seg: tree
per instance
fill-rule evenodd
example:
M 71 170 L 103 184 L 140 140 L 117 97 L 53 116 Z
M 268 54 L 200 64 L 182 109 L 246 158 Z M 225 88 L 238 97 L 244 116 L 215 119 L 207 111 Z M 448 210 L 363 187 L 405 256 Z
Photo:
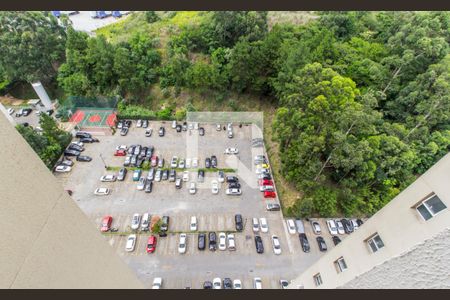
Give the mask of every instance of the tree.
M 57 19 L 49 13 L 35 12 L 10 12 L 4 11 L 0 13 L 0 45 L 0 62 L 6 75 L 11 81 L 18 80 L 32 82 L 37 80 L 48 81 L 55 76 L 58 66 L 64 59 L 64 54 L 66 35 L 63 27 L 58 24 Z
M 153 23 L 159 21 L 160 19 L 158 15 L 157 15 L 155 11 L 146 11 L 145 14 L 146 21 L 149 23 Z

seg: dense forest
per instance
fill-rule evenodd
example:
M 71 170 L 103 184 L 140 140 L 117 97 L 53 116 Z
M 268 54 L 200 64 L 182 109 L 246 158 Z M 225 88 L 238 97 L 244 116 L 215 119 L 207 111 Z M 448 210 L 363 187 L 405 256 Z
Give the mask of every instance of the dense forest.
M 278 143 L 282 176 L 302 193 L 302 198 L 287 210 L 289 214 L 302 216 L 316 214 L 323 216 L 373 214 L 449 151 L 450 139 L 450 12 L 319 12 L 319 17 L 304 24 L 276 24 L 269 29 L 267 12 L 200 12 L 196 20 L 171 31 L 166 41 L 156 33 L 130 30 L 129 39 L 113 43 L 101 34 L 95 37 L 73 30 L 66 20 L 59 25 L 53 17 L 39 13 L 0 13 L 0 43 L 5 46 L 0 48 L 0 80 L 56 80 L 67 96 L 120 96 L 128 100 L 119 109 L 134 111 L 138 115 L 154 114 L 142 102 L 151 87 L 158 86 L 166 97 L 177 96 L 183 89 L 209 92 L 217 99 L 231 92 L 259 97 L 276 108 L 272 138 Z M 145 12 L 145 22 L 164 25 L 177 15 Z M 238 103 L 229 104 L 239 110 Z

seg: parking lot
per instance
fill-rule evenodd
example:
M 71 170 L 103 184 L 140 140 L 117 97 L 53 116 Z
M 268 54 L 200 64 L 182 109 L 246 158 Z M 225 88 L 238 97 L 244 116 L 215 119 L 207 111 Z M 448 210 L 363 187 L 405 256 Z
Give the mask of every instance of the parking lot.
M 217 178 L 217 172 L 206 172 L 204 183 L 197 183 L 197 192 L 192 196 L 188 191 L 188 182 L 183 182 L 182 189 L 176 189 L 174 182 L 165 181 L 154 182 L 151 194 L 136 190 L 136 182 L 132 181 L 132 171 L 128 172 L 125 181 L 108 182 L 100 182 L 99 177 L 108 174 L 117 174 L 117 171 L 107 171 L 104 167 L 122 167 L 125 158 L 113 156 L 116 146 L 136 144 L 155 147 L 155 154 L 165 159 L 165 168 L 170 162 L 171 157 L 175 155 L 181 158 L 198 157 L 200 169 L 205 167 L 205 158 L 213 155 L 217 156 L 219 169 L 236 168 L 235 162 L 223 153 L 226 147 L 235 147 L 239 149 L 239 170 L 243 166 L 250 170 L 254 167 L 252 158 L 255 152 L 252 146 L 252 126 L 233 126 L 234 137 L 229 139 L 225 130 L 216 131 L 215 124 L 201 124 L 205 129 L 205 135 L 200 137 L 197 130 L 189 130 L 178 133 L 171 126 L 171 122 L 150 122 L 149 127 L 153 129 L 152 137 L 144 137 L 145 128 L 136 128 L 134 121 L 127 136 L 121 136 L 118 131 L 115 135 L 96 136 L 100 143 L 85 144 L 83 155 L 89 155 L 94 159 L 90 162 L 76 162 L 70 173 L 55 174 L 65 187 L 73 191 L 72 197 L 83 211 L 91 218 L 95 226 L 99 228 L 103 216 L 110 215 L 114 218 L 112 226 L 119 229 L 117 233 L 106 233 L 105 237 L 110 244 L 146 285 L 150 288 L 154 277 L 163 277 L 163 288 L 200 288 L 205 280 L 211 280 L 216 277 L 242 280 L 243 288 L 253 288 L 253 277 L 262 277 L 263 288 L 280 288 L 279 279 L 291 280 L 319 258 L 323 254 L 319 250 L 316 240 L 309 223 L 304 221 L 305 229 L 311 248 L 310 253 L 304 253 L 299 242 L 298 234 L 288 234 L 286 223 L 280 211 L 266 211 L 266 203 L 279 201 L 275 199 L 264 199 L 256 184 L 257 178 L 253 172 L 253 180 L 239 174 L 242 196 L 229 196 L 225 194 L 226 183 L 221 183 L 219 194 L 212 195 L 210 180 Z M 150 233 L 139 233 L 134 252 L 125 252 L 125 245 L 130 229 L 131 218 L 134 213 L 143 214 L 147 212 L 152 215 L 170 216 L 169 233 L 166 237 L 157 237 L 156 251 L 150 254 L 146 254 L 146 242 Z M 197 250 L 197 232 L 189 233 L 189 222 L 191 215 L 198 218 L 198 232 L 234 232 L 236 241 L 236 251 L 221 251 Z M 254 235 L 251 224 L 253 217 L 266 218 L 270 229 L 267 233 L 258 232 L 264 243 L 264 254 L 256 254 Z M 188 233 L 187 250 L 185 254 L 178 254 L 179 232 Z M 324 220 L 319 220 L 323 236 L 329 250 L 334 246 Z M 282 251 L 281 255 L 275 255 L 272 249 L 271 235 L 279 236 Z M 240 213 L 244 220 L 244 231 L 235 233 L 234 215 Z M 106 196 L 97 196 L 92 192 L 99 187 L 111 188 L 111 194 Z M 164 137 L 158 137 L 158 129 L 162 125 L 167 130 Z M 190 173 L 190 181 L 196 181 L 197 175 L 194 171 Z M 144 171 L 142 176 L 146 177 L 149 171 Z M 231 172 L 225 175 L 236 175 Z

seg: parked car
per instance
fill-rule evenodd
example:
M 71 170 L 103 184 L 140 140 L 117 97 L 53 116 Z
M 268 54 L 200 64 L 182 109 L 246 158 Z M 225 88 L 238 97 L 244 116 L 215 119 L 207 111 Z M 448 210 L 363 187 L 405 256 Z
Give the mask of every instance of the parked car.
M 358 228 L 359 230 L 359 226 L 358 223 L 356 219 L 351 219 L 349 220 L 353 226 L 355 232 Z
M 226 178 L 226 182 L 228 183 L 233 182 L 237 182 L 239 181 L 237 177 L 235 176 L 227 176 Z
M 321 229 L 319 223 L 316 221 L 312 221 L 310 222 L 311 224 L 312 229 L 315 234 L 320 235 L 321 233 Z
M 233 138 L 233 131 L 232 130 L 228 130 L 227 134 L 228 138 Z
M 360 227 L 364 222 L 360 219 L 355 220 L 357 221 L 358 227 Z
M 143 120 L 142 123 L 142 128 L 147 128 L 148 126 L 148 120 Z
M 185 160 L 181 158 L 179 161 L 178 166 L 178 168 L 183 168 L 181 169 L 185 168 Z
M 272 241 L 273 250 L 275 255 L 280 255 L 281 253 L 281 245 L 279 239 L 276 235 L 272 235 L 271 239 Z
M 217 180 L 212 180 L 211 183 L 211 188 L 212 194 L 218 194 L 219 192 L 219 185 Z
M 340 236 L 332 236 L 332 239 L 335 246 L 339 244 L 341 241 L 342 240 L 338 237 Z
M 151 157 L 151 167 L 156 167 L 158 163 L 158 156 L 154 155 Z
M 192 168 L 197 168 L 198 166 L 198 158 L 193 158 L 192 161 Z
M 349 234 L 353 232 L 353 225 L 346 219 L 341 219 L 341 222 L 344 228 L 345 232 L 345 233 Z
M 231 182 L 228 184 L 228 188 L 238 188 L 238 190 L 241 186 L 239 182 Z
M 252 228 L 253 232 L 259 232 L 259 222 L 258 218 L 252 218 Z
M 331 235 L 337 235 L 338 233 L 337 227 L 334 221 L 335 220 L 328 220 L 326 221 L 328 229 Z
M 170 220 L 169 216 L 163 216 L 161 220 L 160 232 L 159 234 L 160 236 L 164 236 L 168 235 L 165 233 L 168 231 L 169 225 L 169 220 Z
M 213 289 L 213 283 L 210 281 L 205 281 L 203 284 L 203 289 Z
M 111 174 L 106 175 L 102 176 L 101 175 L 100 181 L 105 182 L 112 182 L 116 181 L 116 176 Z
M 87 143 L 91 143 L 98 142 L 100 141 L 96 138 L 88 137 L 83 137 L 79 139 L 80 142 Z
M 149 181 L 153 181 L 155 176 L 155 172 L 156 172 L 154 168 L 150 168 L 147 176 L 147 180 Z
M 153 129 L 152 131 L 152 128 L 148 128 L 147 130 L 146 128 L 145 135 L 147 137 L 151 137 Z
M 223 171 L 219 171 L 218 174 L 218 181 L 220 182 L 224 182 L 225 178 L 225 173 Z
M 149 213 L 144 213 L 142 217 L 141 226 L 141 230 L 144 231 L 148 231 L 149 229 L 150 219 L 151 217 Z
M 236 214 L 235 217 L 235 227 L 237 231 L 242 231 L 243 229 L 243 219 L 241 214 Z
M 80 155 L 76 157 L 76 160 L 79 161 L 84 162 L 88 162 L 92 161 L 92 158 L 90 156 Z
M 238 154 L 239 152 L 240 151 L 236 148 L 226 148 L 224 152 L 224 154 Z
M 126 136 L 129 130 L 128 127 L 123 127 L 120 132 L 121 137 L 122 136 Z
M 307 237 L 305 233 L 300 233 L 299 236 L 300 243 L 303 251 L 306 253 L 310 252 L 310 246 Z
M 141 177 L 142 171 L 140 169 L 136 169 L 135 171 L 134 169 L 133 176 L 133 181 L 139 181 Z
M 137 120 L 136 127 L 142 127 L 142 120 L 138 119 L 140 120 Z
M 317 237 L 316 238 L 319 248 L 320 251 L 323 252 L 327 251 L 327 247 L 325 242 L 323 238 L 324 237 L 319 236 Z
M 223 250 L 222 251 L 226 250 L 226 234 L 224 232 L 220 232 L 219 235 L 219 247 L 218 245 L 219 250 Z
M 147 248 L 146 249 L 147 253 L 152 253 L 156 250 L 157 240 L 156 236 L 152 235 L 148 238 L 147 244 Z
M 190 221 L 190 231 L 197 231 L 198 227 L 197 220 L 196 216 L 191 216 Z
M 268 225 L 267 220 L 266 218 L 261 218 L 259 219 L 260 223 L 261 232 L 266 233 L 267 233 L 269 229 Z
M 234 280 L 233 281 L 233 289 L 242 289 L 242 285 L 241 280 L 237 279 L 236 279 Z
M 179 124 L 177 124 L 176 127 L 176 132 L 181 132 L 182 130 L 182 126 Z
M 180 254 L 184 254 L 186 252 L 187 244 L 187 235 L 185 233 L 181 233 L 183 234 L 180 234 L 179 244 L 178 247 L 178 251 Z
M 189 188 L 189 193 L 191 194 L 195 194 L 196 192 L 196 186 L 195 182 L 191 182 Z
M 259 188 L 261 192 L 270 191 L 274 191 L 274 186 L 272 185 L 262 185 L 264 186 L 260 186 L 260 188 Z
M 165 133 L 165 128 L 164 127 L 160 127 L 158 133 L 160 137 L 163 137 Z
M 296 228 L 298 233 L 305 233 L 305 230 L 303 222 L 301 219 L 296 219 L 295 222 Z
M 103 217 L 101 225 L 101 232 L 106 232 L 110 230 L 113 218 L 109 215 Z
M 210 251 L 215 251 L 216 249 L 216 242 L 217 244 L 216 233 L 214 232 L 209 232 L 208 237 L 209 241 L 209 245 L 208 246 Z
M 109 195 L 110 193 L 110 189 L 108 188 L 97 188 L 94 192 L 95 195 L 103 196 L 105 195 Z
M 178 190 L 179 189 L 182 187 L 182 181 L 180 177 L 176 177 L 175 182 L 175 186 Z
M 286 223 L 288 231 L 290 234 L 294 234 L 296 233 L 296 229 L 294 221 L 292 219 L 288 219 L 287 221 L 286 219 Z
M 69 172 L 71 171 L 71 167 L 69 166 L 63 165 L 60 165 L 56 166 L 54 171 L 58 173 L 64 173 Z
M 222 289 L 222 282 L 220 278 L 214 278 L 213 281 L 213 289 Z
M 222 128 L 220 124 L 218 124 L 220 123 L 216 124 L 216 131 L 221 131 Z
M 78 131 L 75 136 L 77 138 L 90 138 L 92 137 L 90 133 L 82 131 Z
M 80 154 L 80 152 L 75 150 L 70 150 L 66 149 L 64 152 L 64 155 L 67 156 L 79 156 Z
M 163 281 L 161 277 L 157 277 L 153 279 L 152 289 L 161 289 Z
M 205 250 L 206 244 L 206 235 L 204 233 L 200 233 L 198 236 L 198 249 L 201 250 Z
M 178 158 L 177 156 L 173 156 L 171 160 L 171 162 L 170 167 L 173 168 L 177 168 L 178 164 Z
M 198 182 L 204 182 L 204 180 L 205 172 L 203 170 L 199 170 L 198 173 Z
M 232 282 L 230 278 L 224 278 L 223 281 L 223 285 L 224 289 L 232 289 Z
M 129 252 L 133 251 L 135 247 L 136 239 L 137 238 L 135 234 L 133 234 L 128 236 L 125 249 L 128 253 Z
M 65 157 L 59 162 L 59 165 L 62 165 L 72 167 L 74 164 L 75 163 L 71 160 Z
M 229 188 L 226 190 L 226 194 L 228 195 L 232 195 L 237 196 L 242 194 L 242 193 L 241 189 L 235 188 Z
M 263 196 L 264 194 L 264 198 L 276 198 L 276 192 L 274 191 L 264 191 Z
M 262 240 L 260 236 L 258 235 L 256 235 L 255 238 L 255 243 L 256 251 L 258 254 L 262 254 L 264 252 L 264 248 Z
M 132 216 L 131 225 L 131 229 L 133 230 L 137 230 L 139 228 L 141 219 L 141 215 L 137 213 L 136 213 Z
M 165 162 L 164 158 L 159 158 L 158 161 L 157 167 L 159 168 L 163 168 L 165 163 Z
M 11 115 L 16 111 L 12 108 L 8 108 L 7 112 L 8 112 L 9 115 Z
M 116 150 L 116 153 L 115 151 L 114 156 L 126 156 L 126 151 L 124 150 Z
M 345 234 L 344 226 L 343 225 L 341 221 L 339 220 L 335 220 L 336 227 L 339 234 Z
M 200 127 L 199 130 L 199 134 L 200 136 L 204 136 L 205 134 L 205 129 L 202 127 Z
M 280 205 L 276 203 L 268 203 L 266 206 L 266 210 L 269 211 L 279 211 L 280 209 Z
M 149 193 L 153 192 L 152 191 L 152 188 L 153 182 L 149 180 L 147 180 L 145 184 L 144 191 L 144 192 Z
M 218 163 L 217 161 L 217 157 L 214 155 L 212 155 L 211 158 L 211 167 L 213 168 L 217 168 Z
M 235 238 L 234 234 L 228 234 L 227 236 L 228 250 L 233 251 L 237 250 L 236 249 Z
M 162 177 L 162 171 L 161 169 L 157 169 L 155 176 L 155 179 L 154 180 L 158 182 L 160 182 Z
M 191 158 L 186 158 L 185 164 L 185 168 L 191 168 L 191 162 L 192 162 Z
M 205 166 L 206 168 L 210 168 L 211 166 L 211 161 L 209 157 L 208 156 L 205 160 Z
M 176 178 L 176 170 L 174 169 L 170 169 L 169 172 L 169 182 L 174 182 Z

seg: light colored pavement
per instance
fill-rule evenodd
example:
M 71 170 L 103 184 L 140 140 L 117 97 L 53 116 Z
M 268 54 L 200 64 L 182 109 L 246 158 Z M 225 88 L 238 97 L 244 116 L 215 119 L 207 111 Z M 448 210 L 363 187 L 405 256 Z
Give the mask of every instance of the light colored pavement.
M 301 248 L 297 234 L 288 234 L 281 212 L 269 212 L 265 210 L 266 201 L 260 192 L 241 179 L 242 195 L 237 197 L 225 195 L 225 184 L 222 184 L 219 195 L 212 195 L 208 181 L 217 176 L 217 172 L 206 172 L 206 179 L 194 195 L 188 194 L 186 181 L 181 189 L 176 189 L 174 183 L 166 181 L 154 182 L 152 194 L 136 190 L 136 183 L 132 181 L 131 171 L 124 182 L 102 183 L 98 180 L 102 175 L 114 173 L 106 171 L 99 154 L 103 157 L 108 166 L 121 166 L 125 157 L 112 156 L 118 144 L 138 144 L 155 146 L 155 153 L 166 160 L 166 167 L 173 155 L 185 158 L 186 153 L 197 156 L 202 168 L 206 156 L 217 155 L 219 168 L 228 168 L 223 150 L 228 147 L 236 147 L 240 150 L 239 159 L 247 168 L 252 169 L 251 126 L 235 127 L 235 137 L 229 140 L 224 131 L 217 132 L 213 125 L 205 125 L 206 136 L 199 136 L 196 130 L 178 133 L 170 127 L 170 122 L 150 122 L 153 132 L 152 137 L 144 137 L 145 129 L 132 127 L 127 136 L 98 136 L 100 143 L 86 144 L 83 154 L 94 157 L 91 163 L 76 162 L 70 174 L 55 174 L 67 189 L 74 190 L 72 197 L 83 211 L 89 216 L 98 229 L 103 216 L 109 214 L 114 217 L 113 226 L 119 228 L 119 232 L 128 232 L 133 213 L 170 216 L 169 231 L 176 232 L 158 240 L 156 252 L 152 254 L 146 254 L 146 241 L 150 233 L 139 234 L 135 251 L 131 253 L 125 252 L 126 236 L 112 235 L 104 235 L 110 244 L 146 285 L 150 287 L 154 277 L 162 277 L 164 281 L 163 288 L 200 288 L 205 280 L 211 280 L 215 277 L 237 279 L 241 279 L 245 288 L 252 288 L 253 277 L 262 277 L 264 288 L 279 288 L 279 279 L 290 280 L 317 260 L 322 254 L 318 249 L 317 242 L 308 222 L 304 222 L 311 248 L 311 253 L 304 253 Z M 189 233 L 189 218 L 194 215 L 198 218 L 200 231 L 234 231 L 234 216 L 237 212 L 243 215 L 245 227 L 243 232 L 235 233 L 237 251 L 201 251 L 197 249 L 197 233 Z M 251 228 L 252 217 L 264 217 L 268 219 L 269 233 L 259 233 L 263 239 L 264 254 L 257 254 L 255 249 L 254 234 Z M 188 232 L 188 242 L 187 253 L 182 255 L 177 252 L 179 232 Z M 278 256 L 273 253 L 271 239 L 273 233 L 280 238 L 282 254 Z M 98 187 L 107 187 L 113 189 L 110 196 L 94 196 L 93 191 Z M 334 246 L 327 231 L 325 221 L 320 219 L 322 233 L 329 248 Z M 194 138 L 198 140 L 198 149 L 185 148 Z M 158 137 L 157 130 L 162 125 L 166 127 L 165 137 Z M 191 180 L 196 180 L 196 174 L 191 174 Z M 142 175 L 148 176 L 145 170 Z

